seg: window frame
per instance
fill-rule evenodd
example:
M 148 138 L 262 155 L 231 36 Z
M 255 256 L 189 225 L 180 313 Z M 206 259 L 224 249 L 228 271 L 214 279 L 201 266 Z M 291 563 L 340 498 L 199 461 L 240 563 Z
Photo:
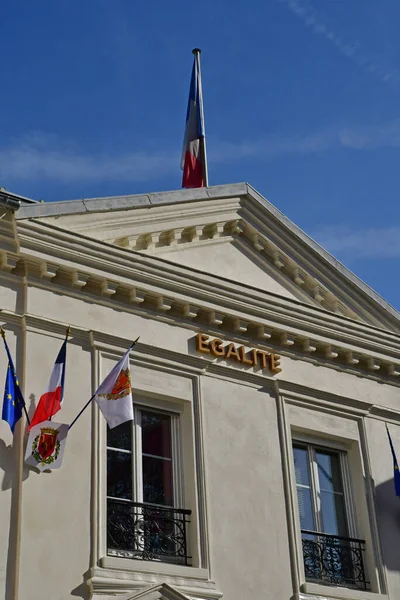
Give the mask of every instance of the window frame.
M 180 415 L 173 411 L 161 409 L 157 406 L 150 406 L 138 403 L 134 407 L 134 418 L 132 422 L 132 502 L 143 503 L 143 476 L 141 423 L 141 416 L 143 411 L 152 412 L 169 416 L 170 418 L 172 476 L 173 494 L 173 499 L 172 508 L 180 508 L 184 506 L 183 470 L 182 459 L 182 446 L 181 423 Z
M 351 482 L 349 464 L 347 453 L 347 449 L 340 443 L 327 444 L 326 440 L 316 438 L 296 435 L 292 437 L 291 447 L 293 470 L 294 468 L 293 449 L 296 445 L 301 446 L 307 450 L 307 464 L 309 469 L 313 514 L 316 532 L 324 533 L 322 525 L 322 519 L 320 493 L 320 484 L 318 472 L 318 466 L 315 453 L 319 450 L 337 454 L 339 458 L 340 473 L 343 490 L 343 499 L 347 530 L 347 536 L 350 538 L 358 538 L 358 535 Z M 299 522 L 299 528 L 301 533 L 300 515 L 298 502 L 296 477 L 294 473 L 294 483 L 296 495 L 297 515 Z
M 294 463 L 293 448 L 296 444 L 307 448 L 312 447 L 330 452 L 336 452 L 340 458 L 340 472 L 342 480 L 345 514 L 348 531 L 346 537 L 357 540 L 364 537 L 359 534 L 356 515 L 354 499 L 355 490 L 351 484 L 352 446 L 337 439 L 321 437 L 298 430 L 294 426 L 291 430 L 289 449 L 290 453 L 290 475 L 293 493 L 292 499 L 294 512 L 293 516 L 296 534 L 295 539 L 300 589 L 306 592 L 315 593 L 311 590 L 318 590 L 318 595 L 324 595 L 327 584 L 306 579 L 302 538 L 303 540 L 297 491 L 296 478 Z M 370 561 L 366 559 L 367 553 L 363 556 L 364 572 L 372 588 L 376 582 L 371 582 L 371 566 Z M 355 593 L 354 588 L 343 587 L 345 598 Z M 311 493 L 314 494 L 314 485 L 311 481 L 311 466 L 309 463 L 310 473 Z M 370 590 L 362 590 L 363 594 L 371 594 Z M 324 533 L 323 531 L 316 529 L 316 533 Z
M 138 510 L 144 510 L 145 506 L 157 508 L 176 509 L 185 509 L 184 498 L 183 455 L 182 416 L 183 410 L 174 411 L 175 403 L 171 403 L 171 408 L 167 411 L 164 402 L 161 409 L 157 400 L 153 403 L 146 399 L 143 403 L 139 401 L 135 402 L 134 409 L 134 419 L 130 422 L 131 434 L 131 449 L 127 450 L 108 445 L 108 434 L 107 425 L 105 429 L 105 493 L 103 497 L 105 508 L 105 519 L 104 556 L 109 558 L 130 559 L 135 558 L 135 554 L 125 550 L 111 549 L 108 545 L 108 519 L 107 515 L 109 500 L 121 501 L 130 504 L 140 504 L 144 507 Z M 172 476 L 172 492 L 173 500 L 172 505 L 143 502 L 143 462 L 141 420 L 143 412 L 151 412 L 168 416 L 170 421 Z M 108 495 L 107 474 L 107 459 L 109 452 L 123 452 L 131 455 L 131 498 L 123 498 Z M 180 563 L 165 556 L 162 560 L 154 558 L 154 562 L 169 564 L 180 565 Z M 190 531 L 186 525 L 186 547 L 190 548 Z M 183 567 L 187 568 L 186 564 L 181 563 Z
M 122 452 L 131 455 L 131 498 L 120 498 L 108 495 L 107 485 L 106 484 L 105 496 L 106 504 L 108 499 L 139 503 L 143 503 L 142 439 L 141 432 L 141 416 L 143 411 L 166 415 L 170 417 L 171 435 L 171 452 L 172 472 L 173 494 L 173 503 L 171 508 L 180 508 L 184 506 L 184 495 L 182 453 L 182 445 L 181 422 L 180 412 L 170 410 L 160 409 L 157 404 L 153 405 L 139 402 L 134 405 L 134 418 L 131 423 L 131 450 L 124 449 L 108 445 L 106 431 L 106 459 L 109 451 L 114 452 Z

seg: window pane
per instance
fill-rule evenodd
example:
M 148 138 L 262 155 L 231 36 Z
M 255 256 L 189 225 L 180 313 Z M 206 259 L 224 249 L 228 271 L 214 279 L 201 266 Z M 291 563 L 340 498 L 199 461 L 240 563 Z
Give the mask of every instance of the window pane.
M 173 492 L 172 469 L 172 461 L 143 456 L 143 502 L 172 506 L 173 504 Z
M 310 479 L 308 459 L 308 452 L 306 448 L 297 446 L 294 446 L 293 448 L 296 483 L 301 485 L 310 486 Z
M 311 530 L 315 530 L 314 517 L 312 499 L 311 494 L 311 490 L 306 488 L 301 487 L 297 487 L 298 507 L 299 507 L 300 525 L 301 529 Z
M 132 446 L 132 422 L 130 421 L 122 424 L 112 429 L 107 426 L 107 446 L 110 447 L 131 450 Z
M 148 411 L 142 411 L 142 417 L 141 421 L 142 427 L 142 453 L 171 458 L 171 418 L 169 415 L 165 415 Z
M 321 490 L 333 492 L 333 491 L 342 492 L 342 486 L 340 470 L 340 463 L 339 454 L 327 451 L 319 451 L 316 452 L 316 458 L 318 466 L 318 472 L 320 488 Z
M 131 458 L 132 455 L 130 453 L 108 450 L 107 455 L 107 495 L 110 496 L 120 498 L 132 499 L 132 481 Z
M 322 526 L 322 531 L 332 535 L 347 536 L 348 534 L 347 529 L 343 494 L 335 494 L 328 492 L 321 491 L 321 504 Z

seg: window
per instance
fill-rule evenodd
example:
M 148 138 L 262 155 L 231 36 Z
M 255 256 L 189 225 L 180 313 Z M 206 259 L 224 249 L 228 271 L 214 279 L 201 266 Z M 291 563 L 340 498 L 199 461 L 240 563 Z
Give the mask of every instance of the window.
M 304 568 L 306 580 L 333 585 L 343 585 L 349 587 L 367 588 L 363 563 L 364 541 L 356 539 L 354 518 L 351 508 L 352 504 L 349 479 L 347 473 L 346 453 L 314 445 L 296 442 L 293 446 L 295 476 L 302 542 Z
M 180 508 L 183 504 L 183 491 L 181 481 L 179 415 L 145 407 L 135 407 L 134 420 L 123 424 L 113 429 L 107 428 L 107 545 L 109 554 L 149 560 L 162 560 L 188 564 L 186 533 L 189 511 Z

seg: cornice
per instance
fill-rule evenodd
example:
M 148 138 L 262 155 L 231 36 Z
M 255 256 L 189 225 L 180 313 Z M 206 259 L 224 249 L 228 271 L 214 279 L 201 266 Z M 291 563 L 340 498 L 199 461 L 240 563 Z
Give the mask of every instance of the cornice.
M 252 254 L 252 259 L 262 267 L 269 266 L 282 280 L 283 284 L 294 289 L 295 295 L 338 314 L 358 319 L 357 313 L 340 300 L 341 292 L 339 288 L 335 296 L 321 281 L 310 274 L 310 266 L 299 263 L 282 250 L 281 246 L 273 242 L 239 216 L 238 211 L 240 204 L 237 197 L 234 201 L 216 200 L 211 211 L 208 204 L 200 202 L 194 206 L 190 204 L 177 214 L 177 206 L 169 207 L 175 209 L 163 214 L 162 220 L 156 212 L 149 215 L 149 211 L 137 211 L 123 222 L 119 212 L 102 224 L 101 239 L 114 245 L 152 255 L 161 256 L 166 252 L 181 252 L 188 248 L 204 247 L 213 244 L 234 242 L 240 248 Z M 93 226 L 82 221 L 79 227 L 73 225 L 76 232 L 84 231 L 97 239 L 98 220 Z M 371 318 L 365 313 L 366 320 Z M 100 216 L 104 219 L 102 212 Z
M 20 219 L 38 218 L 53 221 L 57 218 L 68 229 L 90 231 L 90 235 L 123 246 L 146 252 L 164 252 L 163 248 L 197 240 L 207 243 L 208 238 L 224 234 L 224 228 L 228 223 L 231 229 L 235 217 L 242 232 L 254 238 L 254 246 L 261 256 L 271 262 L 318 304 L 329 310 L 354 318 L 358 316 L 363 320 L 376 325 L 400 330 L 400 315 L 396 310 L 320 246 L 248 184 L 243 183 L 190 190 L 182 190 L 149 194 L 46 203 L 33 206 L 22 206 L 15 218 Z M 124 223 L 125 219 L 133 229 L 131 236 Z M 96 231 L 96 222 L 101 224 Z
M 309 260 L 310 249 L 283 226 L 281 221 L 275 221 L 262 205 L 251 197 L 236 196 L 214 199 L 212 203 L 199 197 L 196 202 L 188 201 L 184 203 L 152 205 L 149 211 L 149 205 L 140 199 L 131 197 L 137 204 L 130 206 L 124 201 L 121 205 L 127 209 L 102 211 L 102 200 L 90 201 L 91 210 L 84 213 L 61 214 L 59 224 L 64 228 L 124 248 L 155 255 L 180 251 L 190 248 L 234 241 L 252 251 L 253 257 L 260 266 L 267 265 L 280 275 L 286 285 L 295 289 L 295 295 L 332 312 L 356 319 L 361 312 L 364 319 L 378 326 L 380 322 L 367 307 L 362 308 L 363 294 L 357 305 L 351 295 L 344 294 L 343 281 L 332 287 L 332 274 L 316 270 L 314 261 Z M 50 216 L 42 216 L 42 222 L 55 223 L 49 207 Z M 86 207 L 88 201 L 82 201 Z M 96 205 L 99 211 L 94 211 Z
M 172 263 L 153 256 L 148 256 L 101 242 L 45 224 L 30 221 L 17 223 L 22 252 L 12 273 L 26 275 L 30 284 L 111 306 L 120 306 L 125 311 L 149 316 L 196 330 L 200 328 L 235 339 L 250 340 L 252 344 L 266 344 L 279 352 L 306 356 L 336 367 L 341 365 L 353 368 L 390 382 L 400 374 L 400 335 L 306 304 Z
M 271 224 L 273 229 L 278 233 L 278 241 L 281 237 L 287 240 L 288 253 L 292 247 L 297 256 L 301 256 L 308 268 L 316 265 L 324 277 L 325 282 L 334 282 L 340 291 L 348 288 L 349 298 L 354 300 L 357 307 L 359 302 L 367 308 L 367 304 L 369 317 L 373 316 L 373 312 L 379 313 L 380 322 L 399 328 L 400 313 L 360 279 L 296 225 L 253 188 L 247 183 L 247 193 L 249 200 L 249 204 L 243 204 L 242 207 L 251 206 L 251 212 L 264 224 Z
M 253 201 L 249 203 L 244 203 L 239 211 L 244 223 L 244 233 L 249 240 L 253 239 L 260 248 L 261 253 L 290 279 L 296 282 L 301 289 L 319 304 L 331 311 L 353 318 L 360 318 L 377 326 L 384 322 L 388 326 L 393 326 L 393 321 L 385 311 L 378 310 L 375 317 L 371 312 L 370 299 L 351 279 L 345 282 L 342 271 L 346 268 L 325 251 L 322 255 L 306 244 L 302 238 L 294 235 L 292 229 L 283 228 L 281 222 L 267 217 L 260 203 Z M 357 280 L 357 284 L 362 282 L 353 276 Z M 329 255 L 330 261 L 326 262 Z
M 22 219 L 49 217 L 53 216 L 57 217 L 74 214 L 127 211 L 125 210 L 162 205 L 171 205 L 180 203 L 197 202 L 203 200 L 210 200 L 235 197 L 247 194 L 250 186 L 244 182 L 235 184 L 219 185 L 205 188 L 189 189 L 182 189 L 166 192 L 161 192 L 133 195 L 105 197 L 42 203 L 38 203 L 34 206 L 22 206 L 17 218 Z
M 123 594 L 126 600 L 126 594 L 138 594 L 142 591 L 146 594 L 146 589 L 158 582 L 164 585 L 172 586 L 176 590 L 190 598 L 202 600 L 217 600 L 222 597 L 222 593 L 217 589 L 214 581 L 210 579 L 208 569 L 154 562 L 140 564 L 139 561 L 122 559 L 111 557 L 102 557 L 99 562 L 99 566 L 93 567 L 83 576 L 95 598 L 110 594 L 119 596 Z
M 310 407 L 325 412 L 346 413 L 354 418 L 367 417 L 375 418 L 396 424 L 400 423 L 400 412 L 388 407 L 382 406 L 348 396 L 344 396 L 287 380 L 283 371 L 276 377 L 251 370 L 242 370 L 225 364 L 217 359 L 209 360 L 203 356 L 174 351 L 139 341 L 131 353 L 131 364 L 169 373 L 175 372 L 180 375 L 192 379 L 201 376 L 212 377 L 255 388 L 274 395 L 274 382 L 278 383 L 280 393 L 286 402 Z M 79 343 L 82 347 L 93 348 L 110 357 L 117 360 L 126 349 L 130 339 L 120 337 L 97 330 L 90 330 L 71 325 L 70 332 L 71 343 Z M 24 320 L 28 331 L 33 330 L 50 332 L 62 339 L 65 335 L 66 323 L 58 322 L 35 315 L 18 316 L 9 311 L 0 311 L 0 321 L 6 329 L 12 325 L 14 330 Z M 359 375 L 356 370 L 337 364 L 334 368 Z M 382 378 L 366 373 L 364 376 L 382 383 Z M 386 383 L 400 387 L 400 377 Z M 307 358 L 308 362 L 319 363 L 318 359 Z M 290 357 L 291 353 L 283 351 L 281 355 Z
M 366 416 L 376 407 L 378 411 L 385 410 L 371 402 L 364 401 L 347 396 L 339 395 L 332 392 L 326 392 L 288 381 L 279 379 L 278 382 L 280 393 L 288 404 L 298 404 L 316 406 L 324 409 L 329 408 L 335 411 L 346 412 L 355 417 Z M 400 411 L 397 415 L 397 420 L 400 420 Z
M 240 197 L 220 199 L 211 202 L 199 200 L 195 202 L 188 202 L 177 204 L 154 206 L 149 211 L 149 206 L 140 206 L 122 211 L 94 212 L 77 215 L 63 215 L 59 217 L 61 226 L 67 229 L 124 247 L 131 247 L 132 249 L 147 248 L 151 241 L 146 239 L 149 234 L 163 238 L 157 248 L 162 250 L 163 247 L 168 246 L 168 240 L 162 241 L 166 234 L 174 230 L 188 230 L 198 227 L 204 228 L 214 223 L 233 221 L 237 218 L 237 212 L 240 205 Z M 41 218 L 42 222 L 54 223 L 54 217 L 50 216 Z

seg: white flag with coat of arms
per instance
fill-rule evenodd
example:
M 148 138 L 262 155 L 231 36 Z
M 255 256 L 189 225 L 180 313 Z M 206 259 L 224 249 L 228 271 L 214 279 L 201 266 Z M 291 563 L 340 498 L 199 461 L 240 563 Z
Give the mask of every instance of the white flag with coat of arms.
M 47 420 L 33 426 L 29 433 L 25 457 L 25 462 L 29 465 L 37 468 L 41 471 L 61 468 L 65 445 L 69 428 L 68 424 L 62 424 Z
M 129 356 L 132 346 L 131 346 L 99 386 L 95 393 L 95 399 L 107 422 L 111 429 L 125 422 L 133 419 L 133 405 L 129 365 Z

